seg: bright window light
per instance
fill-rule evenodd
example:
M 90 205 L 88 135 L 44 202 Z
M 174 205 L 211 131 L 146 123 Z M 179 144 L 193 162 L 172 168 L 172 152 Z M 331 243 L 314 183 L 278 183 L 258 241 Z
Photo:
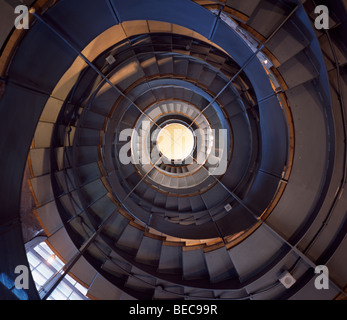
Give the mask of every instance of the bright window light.
M 55 254 L 50 248 L 45 241 L 31 247 L 27 246 L 27 257 L 35 284 L 38 291 L 43 293 L 42 297 L 45 293 L 44 288 L 57 273 L 61 271 L 65 264 Z M 66 275 L 49 297 L 46 300 L 89 300 L 86 295 L 88 290 L 70 276 Z

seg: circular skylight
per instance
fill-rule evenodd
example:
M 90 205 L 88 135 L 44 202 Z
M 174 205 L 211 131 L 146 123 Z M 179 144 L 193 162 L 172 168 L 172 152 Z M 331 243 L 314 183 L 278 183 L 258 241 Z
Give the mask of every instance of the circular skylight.
M 179 123 L 171 123 L 162 128 L 159 133 L 157 139 L 157 145 L 159 150 L 164 157 L 173 161 L 182 161 L 186 159 L 193 151 L 194 147 L 194 136 L 192 131 L 186 126 Z

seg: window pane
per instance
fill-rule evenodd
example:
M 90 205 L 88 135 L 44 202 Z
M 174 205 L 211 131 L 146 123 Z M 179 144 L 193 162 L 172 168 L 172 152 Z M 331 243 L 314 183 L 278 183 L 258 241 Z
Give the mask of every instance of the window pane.
M 73 285 L 77 284 L 76 283 L 76 282 L 71 276 L 67 275 L 65 277 L 66 281 L 67 280 Z
M 49 279 L 52 275 L 53 277 L 54 272 L 47 267 L 47 266 L 42 263 L 37 267 L 37 270 L 47 279 Z
M 75 287 L 84 295 L 86 295 L 88 290 L 83 286 L 81 284 L 77 283 L 76 283 Z
M 42 242 L 40 245 L 44 250 L 48 252 L 49 255 L 55 254 L 54 253 L 49 247 L 46 243 L 47 242 Z
M 57 271 L 59 271 L 64 265 L 59 258 L 56 257 L 55 259 L 49 259 L 47 262 Z
M 32 273 L 33 278 L 36 284 L 38 284 L 40 286 L 44 285 L 46 283 L 46 279 L 36 270 L 35 269 Z
M 43 250 L 40 246 L 36 246 L 34 249 L 36 252 L 46 260 L 52 255 L 50 254 L 45 250 Z
M 69 298 L 69 300 L 82 300 L 84 299 L 77 294 L 78 293 L 73 292 Z
M 63 295 L 59 289 L 55 289 L 53 293 L 50 295 L 56 300 L 67 300 L 67 298 L 64 294 Z
M 40 263 L 39 258 L 38 260 L 32 252 L 28 252 L 27 256 L 29 263 L 32 268 L 34 268 Z
M 32 274 L 37 290 L 44 290 L 44 287 L 50 278 L 53 282 L 59 278 L 58 274 L 64 274 L 62 270 L 65 264 L 57 257 L 45 242 L 42 242 L 34 248 L 28 251 L 27 254 L 28 259 L 32 272 Z M 88 290 L 77 282 L 70 275 L 65 275 L 64 279 L 59 283 L 54 291 L 46 300 L 90 300 L 85 295 Z M 51 278 L 55 275 L 56 275 L 55 279 Z
M 59 262 L 59 261 L 56 260 L 51 263 L 51 264 L 53 268 L 57 271 L 61 270 L 63 268 L 64 264 Z
M 59 288 L 60 291 L 68 297 L 72 293 L 73 289 L 68 286 L 68 284 L 63 281 L 62 281 L 57 288 Z

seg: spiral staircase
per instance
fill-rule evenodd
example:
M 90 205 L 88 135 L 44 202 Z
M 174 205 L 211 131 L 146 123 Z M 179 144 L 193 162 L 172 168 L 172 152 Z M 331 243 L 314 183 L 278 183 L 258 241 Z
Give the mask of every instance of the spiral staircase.
M 346 50 L 341 39 L 346 20 L 343 3 L 332 5 L 329 31 L 313 29 L 315 2 L 290 0 L 235 0 L 217 1 L 163 0 L 129 1 L 60 0 L 27 2 L 31 7 L 29 30 L 10 30 L 1 52 L 1 77 L 4 89 L 0 99 L 2 179 L 0 183 L 2 206 L 0 221 L 1 272 L 14 279 L 14 265 L 27 265 L 18 210 L 24 168 L 27 162 L 30 173 L 29 185 L 35 202 L 34 213 L 47 234 L 47 243 L 65 264 L 64 273 L 76 279 L 88 289 L 88 297 L 95 299 L 207 299 L 230 300 L 265 299 L 343 299 L 347 278 L 345 265 L 347 248 L 346 229 L 346 124 L 344 99 L 346 95 Z M 155 138 L 160 130 L 172 123 L 181 125 L 194 134 L 194 149 L 182 162 L 164 158 Z M 56 278 L 38 293 L 31 279 L 29 289 L 25 290 L 27 299 L 47 299 L 59 283 Z M 330 272 L 329 290 L 317 290 L 314 285 L 316 265 L 326 265 Z M 278 280 L 283 271 L 290 273 L 296 281 L 289 289 Z M 10 288 L 0 284 L 0 297 L 6 299 L 18 298 Z M 10 0 L 4 6 L 9 13 L 19 2 Z

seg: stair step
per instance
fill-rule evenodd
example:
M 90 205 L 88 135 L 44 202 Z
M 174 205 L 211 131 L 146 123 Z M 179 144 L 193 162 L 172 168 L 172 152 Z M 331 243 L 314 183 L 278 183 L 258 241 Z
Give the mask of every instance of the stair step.
M 258 5 L 255 9 L 247 22 L 248 25 L 250 26 L 266 38 L 271 35 L 271 34 L 285 19 L 291 10 L 286 4 L 279 2 L 274 2 L 270 0 L 266 0 L 264 1 L 260 1 Z
M 105 195 L 89 207 L 89 212 L 96 218 L 98 223 L 101 224 L 103 220 L 104 221 L 116 210 L 116 206 L 110 198 L 106 195 Z
M 50 149 L 48 148 L 42 148 L 40 149 L 31 149 L 30 152 L 30 159 L 31 167 L 34 177 L 39 176 L 47 174 L 50 172 Z
M 181 212 L 186 212 L 191 211 L 191 206 L 190 202 L 189 197 L 180 197 L 178 201 L 178 211 Z
M 84 128 L 88 128 L 98 130 L 102 130 L 104 126 L 105 122 L 105 116 L 101 115 L 98 113 L 92 112 L 88 110 L 84 110 L 80 121 L 81 122 L 80 126 Z
M 96 113 L 105 117 L 106 116 L 111 112 L 112 108 L 117 100 L 120 96 L 120 94 L 112 87 L 107 83 L 97 92 L 97 93 L 94 98 L 91 105 L 89 107 L 92 112 Z
M 112 284 L 107 280 L 99 274 L 98 274 L 92 283 L 93 284 L 89 287 L 87 295 L 88 295 L 92 297 L 97 297 L 98 299 L 105 300 L 119 300 L 122 294 L 122 291 Z
M 109 273 L 113 276 L 114 276 L 120 279 L 118 280 L 124 280 L 121 282 L 125 283 L 128 278 L 130 272 L 131 274 L 132 267 L 130 264 L 122 260 L 119 256 L 115 256 L 114 252 L 111 253 L 111 258 L 105 261 L 105 262 L 102 268 L 104 271 Z
M 206 211 L 200 214 L 195 216 L 195 223 L 197 226 L 200 225 L 211 222 L 212 221 L 209 213 L 207 212 L 209 211 Z
M 185 299 L 188 300 L 195 300 L 203 298 L 205 298 L 209 300 L 211 300 L 215 299 L 215 297 L 213 291 L 202 290 L 200 289 L 196 289 L 188 287 L 184 287 L 184 291 L 187 296 Z
M 203 200 L 205 204 L 206 208 L 213 208 L 217 206 L 222 203 L 225 199 L 229 197 L 230 195 L 224 188 L 221 184 L 217 183 L 214 187 L 201 195 L 201 197 Z
M 184 294 L 184 292 L 183 287 L 170 284 L 161 280 L 157 280 L 157 286 L 154 293 L 153 298 L 153 299 L 158 300 L 180 300 L 184 298 L 180 296 Z
M 130 86 L 138 80 L 144 77 L 145 77 L 145 73 L 143 71 L 139 62 L 136 58 L 129 58 L 131 59 L 127 59 L 127 63 L 124 65 L 122 64 L 117 67 L 112 71 L 112 75 L 108 77 L 112 83 L 115 84 L 118 89 L 123 92 L 127 90 Z
M 226 3 L 226 5 L 231 7 L 236 10 L 248 16 L 248 17 L 252 15 L 253 12 L 261 1 L 262 0 L 254 0 L 250 1 L 240 0 L 227 0 Z
M 89 164 L 81 166 L 77 168 L 76 169 L 77 174 L 79 179 L 80 184 L 83 185 L 93 181 L 101 177 L 100 169 L 99 168 L 98 163 L 94 162 Z
M 191 225 L 195 224 L 195 219 L 194 215 L 180 214 L 179 215 L 179 224 L 182 225 Z
M 212 251 L 205 252 L 205 257 L 208 270 L 210 276 L 210 280 L 213 284 L 236 276 L 236 272 L 229 255 L 225 247 L 223 247 Z
M 71 217 L 73 217 L 78 214 L 83 210 L 82 205 L 80 202 L 79 196 L 78 195 L 76 191 L 73 191 L 68 194 L 66 194 L 62 195 L 59 199 L 65 209 L 67 213 L 71 215 Z
M 297 54 L 305 48 L 310 44 L 310 42 L 303 32 L 303 28 L 296 19 L 292 19 L 287 21 L 283 26 L 275 35 L 266 45 L 266 48 L 275 56 L 278 61 L 282 64 Z
M 78 238 L 76 236 L 75 239 L 75 243 L 79 243 L 81 245 L 84 243 L 92 236 L 95 229 L 92 224 L 88 216 L 84 211 L 77 216 L 74 217 L 67 222 L 69 226 Z
M 189 60 L 185 58 L 177 57 L 175 57 L 173 61 L 174 65 L 174 67 L 173 74 L 176 76 L 186 77 L 189 63 Z
M 163 245 L 161 248 L 160 260 L 159 262 L 158 271 L 162 273 L 181 274 L 182 272 L 182 248 L 179 246 L 171 246 Z
M 192 212 L 202 211 L 202 210 L 206 209 L 206 208 L 202 199 L 200 195 L 197 195 L 189 198 L 191 207 L 192 208 Z
M 100 131 L 98 130 L 86 128 L 79 128 L 77 138 L 76 144 L 80 146 L 98 146 L 100 143 Z
M 53 134 L 54 124 L 50 123 L 43 122 L 39 122 L 36 128 L 35 134 L 34 137 L 34 142 L 35 148 L 49 148 L 51 144 L 52 134 Z
M 157 206 L 161 208 L 164 208 L 166 203 L 166 196 L 163 194 L 159 192 L 158 192 L 156 196 L 155 195 L 154 204 Z
M 85 201 L 90 202 L 88 203 L 93 203 L 107 194 L 108 192 L 104 185 L 100 179 L 98 179 L 81 187 L 81 190 L 83 194 Z
M 202 72 L 204 65 L 199 62 L 192 60 L 190 60 L 187 72 L 187 78 L 192 79 L 198 81 Z
M 153 54 L 149 53 L 148 54 L 140 56 L 139 57 L 138 59 L 140 60 L 141 67 L 143 70 L 146 76 L 149 77 L 159 74 L 159 69 L 157 63 L 156 57 Z
M 286 83 L 289 88 L 292 88 L 309 81 L 319 76 L 319 74 L 317 70 L 309 56 L 309 51 L 305 51 L 307 50 L 301 52 L 287 61 L 278 68 L 278 70 L 281 74 Z
M 231 248 L 228 252 L 239 275 L 241 281 L 246 280 L 261 269 L 279 253 L 284 243 L 278 239 L 263 226 L 262 226 L 237 246 Z
M 167 198 L 166 205 L 166 209 L 174 211 L 178 211 L 178 202 L 179 200 L 177 196 L 168 196 Z
M 78 166 L 80 166 L 96 162 L 99 160 L 99 156 L 98 149 L 96 146 L 78 146 L 80 147 L 75 147 L 76 157 L 74 164 Z M 73 162 L 73 158 L 70 158 L 71 163 Z
M 157 59 L 157 62 L 160 74 L 164 75 L 165 74 L 172 74 L 173 72 L 173 60 L 171 55 L 165 54 L 161 55 L 157 55 L 156 57 Z
M 109 221 L 105 226 L 103 230 L 103 233 L 107 235 L 110 239 L 118 239 L 123 232 L 125 228 L 126 228 L 130 221 L 122 215 L 120 214 L 115 214 Z
M 37 205 L 41 205 L 45 204 L 54 200 L 54 196 L 51 184 L 50 174 L 46 175 L 45 175 L 38 177 L 37 177 L 30 179 L 30 184 L 35 196 L 35 200 L 37 201 Z
M 147 189 L 143 195 L 143 199 L 144 199 L 149 202 L 152 203 L 153 203 L 153 202 L 158 191 L 154 190 L 156 189 L 151 188 L 147 188 Z
M 211 91 L 216 94 L 220 93 L 220 92 L 225 86 L 227 82 L 226 79 L 219 74 L 218 73 L 214 79 L 214 81 L 210 84 L 209 89 Z
M 183 277 L 186 281 L 187 280 L 201 279 L 209 276 L 204 256 L 204 253 L 202 249 L 198 249 L 200 250 L 184 250 L 183 253 Z
M 144 231 L 137 228 L 129 224 L 124 230 L 117 242 L 117 247 L 121 248 L 121 249 L 126 251 L 127 253 L 135 255 L 137 252 L 140 246 L 144 233 Z
M 41 221 L 45 227 L 45 231 L 49 234 L 48 235 L 52 234 L 58 230 L 63 224 L 58 211 L 57 208 L 55 201 L 52 201 L 36 209 L 35 209 L 40 219 L 40 223 Z
M 154 293 L 154 289 L 156 281 L 155 278 L 153 278 L 147 275 L 148 276 L 144 275 L 133 274 L 132 276 L 129 276 L 127 282 L 125 283 L 125 287 L 130 288 L 137 292 L 142 293 L 147 293 L 151 297 Z
M 136 256 L 136 260 L 139 262 L 150 265 L 154 266 L 158 266 L 159 261 L 160 257 L 162 242 L 161 240 L 155 239 L 145 236 L 144 236 Z

